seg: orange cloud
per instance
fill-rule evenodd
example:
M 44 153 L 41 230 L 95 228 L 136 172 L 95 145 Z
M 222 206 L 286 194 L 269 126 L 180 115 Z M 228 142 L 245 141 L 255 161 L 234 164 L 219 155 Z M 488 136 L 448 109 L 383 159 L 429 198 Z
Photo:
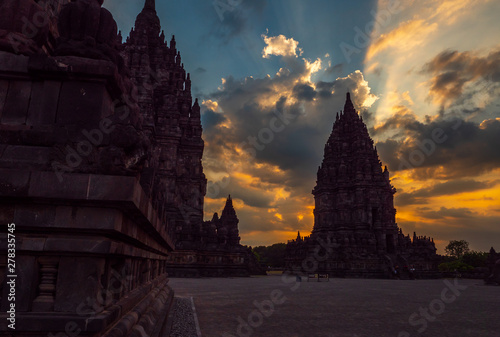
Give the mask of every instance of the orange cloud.
M 421 19 L 416 19 L 400 23 L 398 27 L 386 33 L 381 35 L 373 41 L 368 50 L 366 56 L 366 61 L 370 60 L 379 53 L 390 48 L 394 49 L 400 52 L 408 51 L 424 43 L 429 35 L 438 29 L 438 24 L 434 23 L 429 23 L 425 20 Z

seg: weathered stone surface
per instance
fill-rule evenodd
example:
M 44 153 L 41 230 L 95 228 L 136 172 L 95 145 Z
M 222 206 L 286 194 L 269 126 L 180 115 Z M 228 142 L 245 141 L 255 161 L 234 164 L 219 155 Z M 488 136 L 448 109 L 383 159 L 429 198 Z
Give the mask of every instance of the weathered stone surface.
M 13 170 L 9 169 L 0 169 L 0 197 L 17 196 L 28 196 L 29 185 L 30 173 L 26 171 Z
M 123 215 L 120 211 L 108 208 L 90 207 L 64 206 L 58 206 L 55 213 L 54 226 L 60 228 L 82 228 L 102 230 L 114 230 L 121 231 L 121 227 L 123 219 Z
M 61 87 L 61 83 L 56 81 L 45 81 L 41 82 L 33 82 L 33 89 L 28 114 L 26 124 L 29 125 L 50 125 L 55 123 L 57 108 Z
M 56 207 L 52 205 L 36 205 L 38 204 L 29 205 L 27 204 L 17 205 L 15 212 L 14 223 L 19 224 L 20 228 L 24 227 L 28 228 L 33 227 L 52 227 L 55 225 Z
M 104 84 L 92 83 L 69 81 L 62 84 L 56 122 L 63 125 L 70 124 L 86 125 L 100 120 L 102 116 L 102 111 L 101 111 L 104 92 Z
M 51 149 L 47 147 L 35 146 L 8 145 L 3 150 L 3 154 L 0 160 L 0 165 L 4 167 L 19 168 L 23 168 L 27 169 L 31 168 L 36 169 L 44 169 L 50 167 L 49 159 L 50 157 Z
M 59 271 L 57 277 L 57 287 L 54 306 L 54 311 L 59 312 L 77 312 L 77 308 L 80 304 L 84 305 L 90 300 L 95 302 L 94 310 L 98 313 L 103 310 L 103 303 L 98 303 L 98 296 L 101 285 L 100 282 L 101 278 L 104 273 L 104 264 L 102 259 L 82 257 L 61 257 L 59 264 Z
M 1 223 L 16 223 L 17 255 L 22 266 L 18 268 L 17 333 L 36 337 L 68 333 L 68 322 L 73 324 L 71 330 L 82 329 L 78 334 L 89 336 L 103 336 L 132 310 L 137 321 L 124 334 L 143 329 L 150 333 L 152 327 L 161 328 L 169 308 L 168 297 L 173 295 L 167 286 L 166 256 L 174 247 L 163 204 L 151 197 L 151 191 L 145 192 L 139 183 L 146 153 L 150 153 L 151 141 L 143 135 L 142 120 L 133 88 L 117 50 L 115 24 L 109 12 L 84 0 L 71 2 L 64 15 L 83 14 L 68 26 L 68 16 L 63 16 L 64 31 L 54 58 L 54 43 L 59 34 L 52 21 L 47 25 L 49 32 L 41 40 L 27 41 L 23 51 L 29 57 L 0 51 L 0 211 Z M 2 46 L 2 27 L 19 27 L 19 15 L 28 14 L 27 19 L 32 18 L 35 1 L 3 1 L 0 6 L 13 6 L 20 9 L 9 21 L 0 20 L 0 50 Z M 41 2 L 52 15 L 58 13 L 66 0 L 52 3 Z M 0 314 L 0 330 L 7 330 L 5 309 Z M 3 267 L 0 272 L 2 294 L 7 290 Z M 6 237 L 3 232 L 0 243 L 1 252 L 7 252 Z M 82 304 L 94 310 L 83 316 L 78 309 Z M 5 307 L 10 303 L 2 295 L 0 307 Z M 155 173 L 160 162 L 148 163 Z M 90 24 L 98 11 L 98 26 Z M 87 46 L 84 54 L 78 54 L 78 46 Z M 143 298 L 150 298 L 146 307 Z
M 9 82 L 5 80 L 0 80 L 0 121 L 1 119 L 2 113 L 4 109 L 5 102 L 7 95 L 8 90 Z
M 317 184 L 313 191 L 315 199 L 314 226 L 311 236 L 303 238 L 298 234 L 297 239 L 287 243 L 287 268 L 296 272 L 328 272 L 333 276 L 389 277 L 396 268 L 408 275 L 410 266 L 415 268 L 417 273 L 436 269 L 437 257 L 434 243 L 431 238 L 413 236 L 413 240 L 403 234 L 396 224 L 395 219 L 396 211 L 393 204 L 393 196 L 396 191 L 390 182 L 387 166 L 383 171 L 375 148 L 364 123 L 357 113 L 348 93 L 343 113 L 337 114 L 332 132 L 325 146 L 323 163 L 318 170 Z
M 58 25 L 60 36 L 57 47 L 55 51 L 56 55 L 67 55 L 78 56 L 95 59 L 104 59 L 113 61 L 115 63 L 122 63 L 118 51 L 118 46 L 117 25 L 113 18 L 112 14 L 105 8 L 101 8 L 103 0 L 76 0 L 65 6 L 61 11 L 59 18 Z
M 8 92 L 5 101 L 3 112 L 1 118 L 1 124 L 12 125 L 25 124 L 27 116 L 28 111 L 29 99 L 30 101 L 32 83 L 27 81 L 11 81 L 9 85 Z
M 4 50 L 10 52 L 26 54 L 41 53 L 41 48 L 47 41 L 49 30 L 49 24 L 39 24 L 40 17 L 47 20 L 44 8 L 32 0 L 4 0 L 0 5 L 0 50 Z

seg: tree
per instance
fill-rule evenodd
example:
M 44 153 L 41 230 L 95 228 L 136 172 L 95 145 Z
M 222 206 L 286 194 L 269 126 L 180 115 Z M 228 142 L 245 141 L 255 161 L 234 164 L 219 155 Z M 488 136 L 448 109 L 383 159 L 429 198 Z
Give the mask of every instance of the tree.
M 474 251 L 469 251 L 463 255 L 462 260 L 465 263 L 472 266 L 473 267 L 487 267 L 487 259 L 490 253 Z
M 463 240 L 451 240 L 447 246 L 445 247 L 445 251 L 447 255 L 451 256 L 457 259 L 460 259 L 465 253 L 469 252 L 469 244 L 467 241 Z
M 276 268 L 280 268 L 284 267 L 284 257 L 285 253 L 286 245 L 285 243 L 279 243 L 269 246 L 263 246 L 253 247 L 253 251 L 260 257 L 259 262 L 268 266 Z

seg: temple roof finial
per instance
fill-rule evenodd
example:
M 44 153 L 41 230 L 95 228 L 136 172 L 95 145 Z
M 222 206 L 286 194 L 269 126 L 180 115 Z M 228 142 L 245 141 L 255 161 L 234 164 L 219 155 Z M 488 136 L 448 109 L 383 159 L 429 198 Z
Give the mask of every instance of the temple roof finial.
M 347 92 L 346 96 L 346 100 L 344 108 L 344 113 L 349 111 L 350 112 L 355 112 L 355 110 L 352 102 L 350 96 L 350 92 Z
M 155 0 L 146 0 L 145 4 L 144 9 L 150 9 L 155 10 Z

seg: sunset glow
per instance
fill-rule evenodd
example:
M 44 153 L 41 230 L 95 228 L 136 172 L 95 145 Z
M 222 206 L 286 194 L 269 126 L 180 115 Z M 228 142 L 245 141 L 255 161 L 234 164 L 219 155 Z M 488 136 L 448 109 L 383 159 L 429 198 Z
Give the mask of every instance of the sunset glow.
M 201 100 L 204 146 L 203 166 L 209 182 L 205 207 L 206 221 L 222 209 L 226 196 L 231 194 L 238 217 L 242 243 L 254 246 L 285 242 L 296 237 L 298 231 L 307 236 L 313 227 L 314 200 L 311 192 L 316 182 L 316 173 L 337 112 L 342 109 L 346 92 L 350 91 L 355 107 L 363 118 L 376 145 L 382 165 L 387 165 L 397 191 L 395 198 L 398 224 L 406 234 L 433 236 L 440 254 L 449 240 L 464 239 L 470 242 L 471 249 L 485 251 L 500 242 L 500 48 L 499 1 L 489 0 L 362 1 L 363 5 L 343 2 L 342 9 L 330 1 L 320 1 L 310 6 L 299 0 L 281 1 L 244 1 L 221 21 L 208 2 L 194 1 L 185 12 L 190 29 L 174 15 L 186 6 L 171 2 L 158 2 L 157 11 L 165 27 L 165 35 L 175 34 L 185 67 L 193 80 L 193 95 Z M 108 8 L 127 7 L 114 13 L 137 13 L 132 1 L 109 0 L 104 3 Z M 121 14 L 117 19 L 121 31 L 128 31 L 133 24 L 132 15 Z M 343 12 L 350 14 L 346 21 Z

